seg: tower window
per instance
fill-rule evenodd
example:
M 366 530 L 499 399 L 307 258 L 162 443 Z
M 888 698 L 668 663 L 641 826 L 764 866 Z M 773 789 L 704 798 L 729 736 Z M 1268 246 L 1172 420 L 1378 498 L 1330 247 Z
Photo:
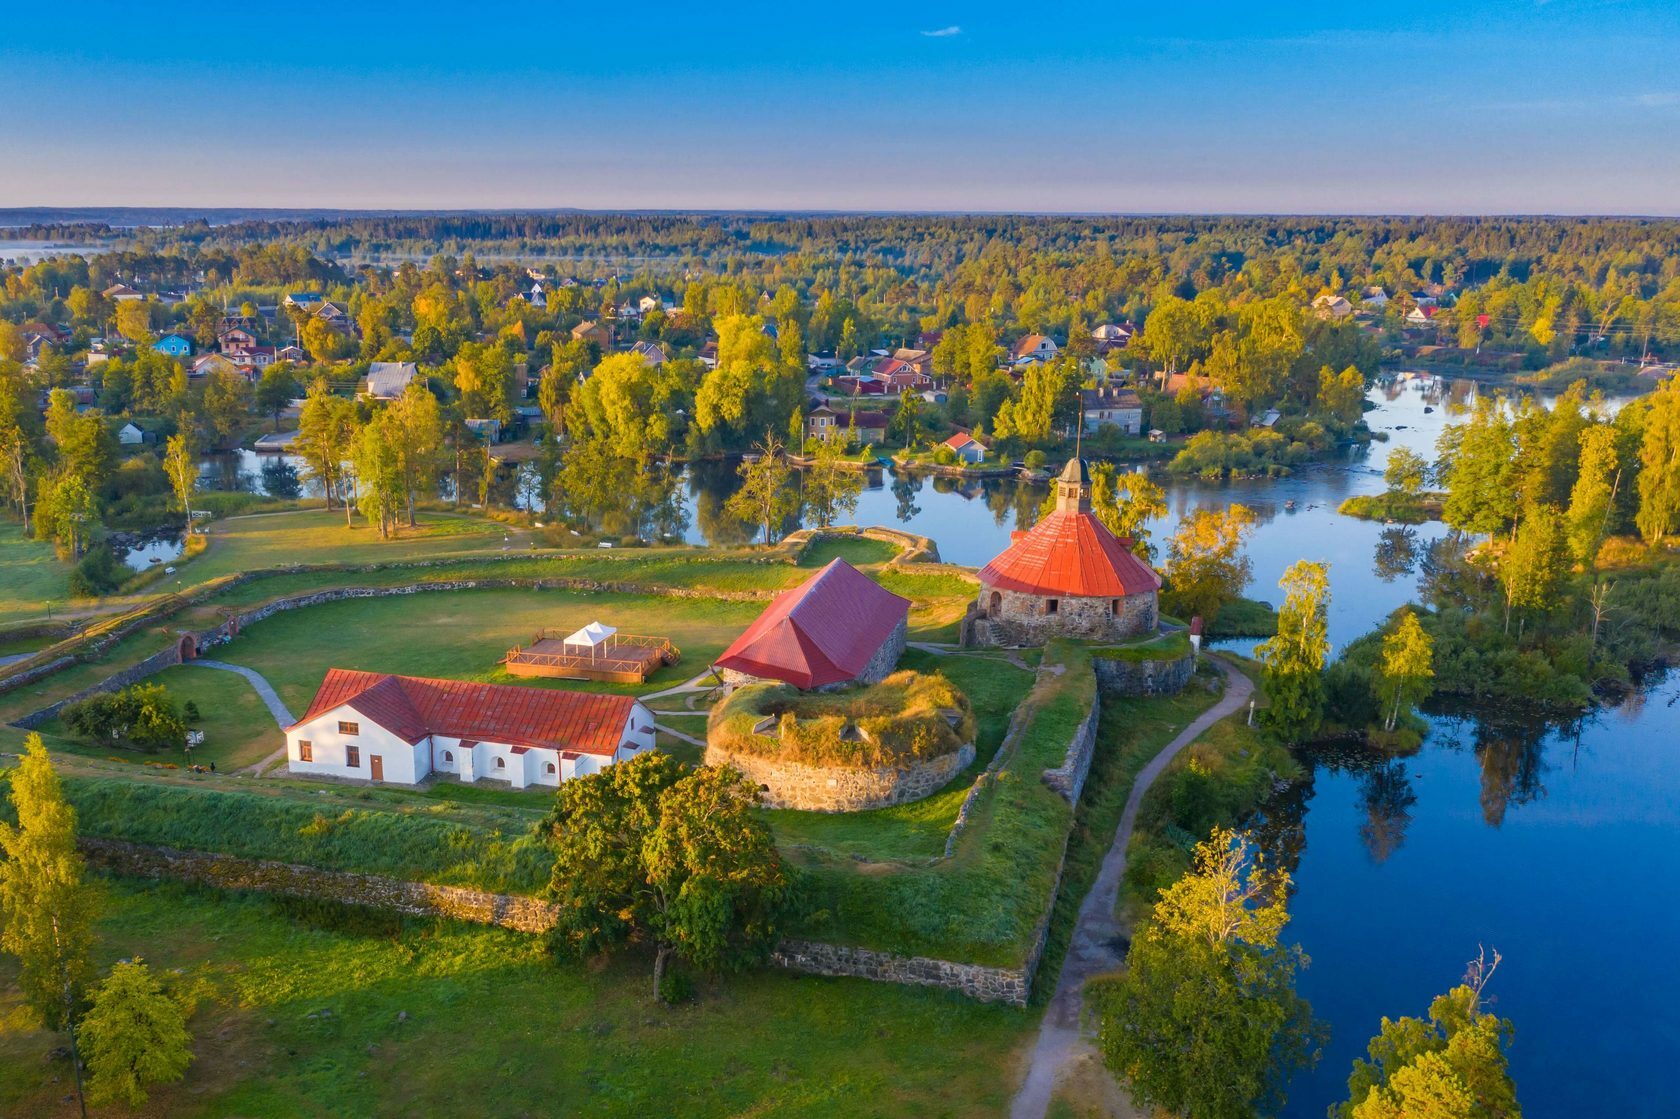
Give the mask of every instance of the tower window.
M 1059 600 L 1053 598 L 1047 600 L 1045 609 L 1047 615 L 1054 615 L 1058 613 L 1059 604 Z
M 1121 601 L 1119 598 L 1111 600 L 1111 614 L 1117 616 L 1121 613 Z

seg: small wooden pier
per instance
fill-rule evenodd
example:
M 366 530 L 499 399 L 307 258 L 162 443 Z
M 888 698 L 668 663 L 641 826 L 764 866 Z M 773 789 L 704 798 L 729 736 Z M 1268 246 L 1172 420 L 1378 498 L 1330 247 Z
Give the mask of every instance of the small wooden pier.
M 616 633 L 593 645 L 568 643 L 566 636 L 552 631 L 544 631 L 537 634 L 527 646 L 512 648 L 501 663 L 512 676 L 602 681 L 621 683 L 642 683 L 660 667 L 677 663 L 681 653 L 668 639 Z

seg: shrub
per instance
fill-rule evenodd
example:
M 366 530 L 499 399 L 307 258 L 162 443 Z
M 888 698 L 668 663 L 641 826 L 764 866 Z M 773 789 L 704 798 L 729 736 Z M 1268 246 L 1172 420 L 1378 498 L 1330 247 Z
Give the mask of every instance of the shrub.
M 165 688 L 155 684 L 136 684 L 115 693 L 101 693 L 65 707 L 61 717 L 73 733 L 89 738 L 115 742 L 150 752 L 183 746 L 186 735 L 186 726 Z
M 87 552 L 73 570 L 69 579 L 69 590 L 72 595 L 78 597 L 100 597 L 116 592 L 133 572 L 118 559 L 109 545 L 101 543 Z

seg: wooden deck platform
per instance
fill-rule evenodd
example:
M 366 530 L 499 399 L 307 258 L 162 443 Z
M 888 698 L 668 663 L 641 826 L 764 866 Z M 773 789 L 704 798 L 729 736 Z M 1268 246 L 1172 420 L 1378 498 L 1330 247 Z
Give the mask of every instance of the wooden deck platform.
M 563 637 L 545 631 L 535 636 L 529 646 L 512 648 L 501 663 L 512 676 L 602 681 L 620 683 L 644 683 L 657 668 L 679 662 L 681 652 L 666 638 L 616 634 L 595 648 L 565 645 Z

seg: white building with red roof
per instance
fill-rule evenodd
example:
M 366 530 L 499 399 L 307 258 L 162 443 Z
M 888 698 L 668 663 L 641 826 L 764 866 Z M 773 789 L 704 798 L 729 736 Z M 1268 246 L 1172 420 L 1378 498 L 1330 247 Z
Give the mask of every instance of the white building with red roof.
M 885 678 L 895 667 L 906 646 L 909 600 L 886 590 L 845 561 L 837 558 L 797 587 L 778 596 L 756 621 L 713 663 L 726 684 L 734 686 L 765 681 L 783 682 L 805 691 L 832 688 L 855 682 L 873 683 Z
M 289 769 L 292 774 L 413 785 L 433 774 L 449 774 L 469 783 L 482 779 L 503 781 L 515 788 L 558 785 L 561 781 L 593 773 L 655 747 L 653 714 L 634 697 L 415 677 L 330 668 L 306 714 L 286 730 Z
M 979 572 L 981 591 L 963 626 L 964 644 L 1036 645 L 1058 636 L 1114 641 L 1156 631 L 1161 577 L 1131 551 L 1131 542 L 1115 536 L 1091 510 L 1089 474 L 1082 459 L 1071 459 L 1056 482 L 1056 507 L 1029 531 L 1016 533 L 1012 545 Z

